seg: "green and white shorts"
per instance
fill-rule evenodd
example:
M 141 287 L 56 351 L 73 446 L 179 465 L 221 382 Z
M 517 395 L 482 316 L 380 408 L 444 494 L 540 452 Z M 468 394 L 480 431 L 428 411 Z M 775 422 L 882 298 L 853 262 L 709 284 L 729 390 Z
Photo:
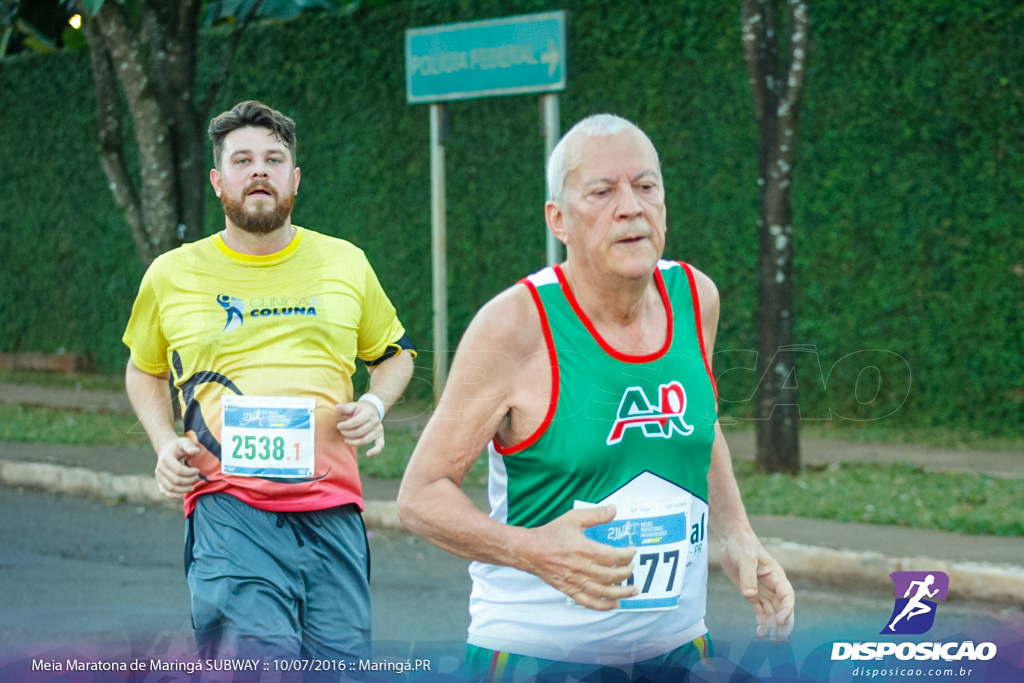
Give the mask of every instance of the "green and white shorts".
M 698 665 L 710 667 L 707 659 L 713 655 L 713 646 L 708 636 L 704 635 L 665 654 L 648 660 L 617 666 L 602 666 L 549 660 L 490 650 L 467 644 L 465 667 L 465 680 L 483 683 L 515 683 L 528 681 L 542 683 L 563 683 L 567 681 L 580 681 L 586 683 L 614 683 L 640 680 L 685 682 L 689 680 L 689 672 Z

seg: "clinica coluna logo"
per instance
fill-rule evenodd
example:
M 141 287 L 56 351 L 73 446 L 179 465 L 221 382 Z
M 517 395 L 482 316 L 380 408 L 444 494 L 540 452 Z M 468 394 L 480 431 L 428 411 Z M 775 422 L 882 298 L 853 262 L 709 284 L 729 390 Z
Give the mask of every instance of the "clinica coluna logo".
M 217 303 L 225 310 L 227 317 L 223 330 L 225 332 L 230 332 L 240 326 L 244 323 L 244 305 L 241 299 L 227 294 L 219 294 L 217 297 Z
M 276 296 L 252 297 L 248 302 L 250 318 L 262 318 L 284 316 L 316 316 L 316 297 Z
M 316 297 L 270 296 L 251 298 L 247 303 L 237 297 L 226 294 L 218 294 L 217 303 L 226 311 L 227 319 L 223 328 L 223 332 L 230 332 L 242 326 L 246 318 L 260 319 L 295 316 L 317 316 Z

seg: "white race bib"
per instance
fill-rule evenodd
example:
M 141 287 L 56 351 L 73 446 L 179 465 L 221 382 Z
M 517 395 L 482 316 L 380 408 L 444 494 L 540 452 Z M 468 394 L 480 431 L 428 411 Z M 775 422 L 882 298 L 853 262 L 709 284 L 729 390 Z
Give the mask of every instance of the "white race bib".
M 690 509 L 690 498 L 669 502 L 657 502 L 628 505 L 616 504 L 617 515 L 612 522 L 585 529 L 584 534 L 593 540 L 617 547 L 634 547 L 637 551 L 633 561 L 633 575 L 622 585 L 636 585 L 640 593 L 632 598 L 620 600 L 619 611 L 674 609 L 678 604 L 686 568 L 688 551 L 688 521 Z M 596 507 L 590 503 L 575 501 L 574 509 Z M 570 604 L 576 604 L 569 598 Z
M 316 403 L 314 398 L 299 398 L 230 395 L 222 397 L 221 470 L 224 475 L 293 478 L 313 477 L 315 465 L 314 434 L 315 423 L 314 416 Z

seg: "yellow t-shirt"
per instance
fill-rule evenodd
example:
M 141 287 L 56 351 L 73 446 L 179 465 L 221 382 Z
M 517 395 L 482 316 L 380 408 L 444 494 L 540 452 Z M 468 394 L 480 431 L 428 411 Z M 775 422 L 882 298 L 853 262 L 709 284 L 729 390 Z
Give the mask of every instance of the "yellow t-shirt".
M 217 234 L 158 256 L 144 275 L 123 339 L 137 368 L 155 375 L 170 371 L 186 432 L 200 441 L 201 454 L 188 460 L 202 472 L 199 484 L 185 499 L 185 514 L 191 513 L 196 496 L 219 491 L 228 492 L 254 507 L 272 511 L 316 510 L 351 503 L 363 506 L 355 449 L 345 444 L 336 428 L 335 405 L 353 400 L 354 360 L 375 361 L 406 333 L 363 252 L 349 242 L 297 227 L 295 237 L 283 251 L 262 257 L 233 252 Z M 221 396 L 232 395 L 315 398 L 315 468 L 313 477 L 298 479 L 228 476 L 220 473 Z

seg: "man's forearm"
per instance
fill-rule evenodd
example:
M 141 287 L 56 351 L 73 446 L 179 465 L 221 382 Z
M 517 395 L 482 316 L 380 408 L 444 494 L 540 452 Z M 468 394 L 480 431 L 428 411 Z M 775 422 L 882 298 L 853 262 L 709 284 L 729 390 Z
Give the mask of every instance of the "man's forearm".
M 126 391 L 133 409 L 141 425 L 149 438 L 154 449 L 157 453 L 167 442 L 177 438 L 171 397 L 168 386 L 168 378 L 149 374 L 141 370 L 129 360 L 125 377 Z
M 733 471 L 730 452 L 720 428 L 716 423 L 716 436 L 712 451 L 711 463 L 708 476 L 708 487 L 709 517 L 712 530 L 717 536 L 723 539 L 737 533 L 753 533 Z
M 372 393 L 382 401 L 386 409 L 390 409 L 394 404 L 398 402 L 408 385 L 413 373 L 413 364 L 412 355 L 404 350 L 371 368 L 367 393 Z

